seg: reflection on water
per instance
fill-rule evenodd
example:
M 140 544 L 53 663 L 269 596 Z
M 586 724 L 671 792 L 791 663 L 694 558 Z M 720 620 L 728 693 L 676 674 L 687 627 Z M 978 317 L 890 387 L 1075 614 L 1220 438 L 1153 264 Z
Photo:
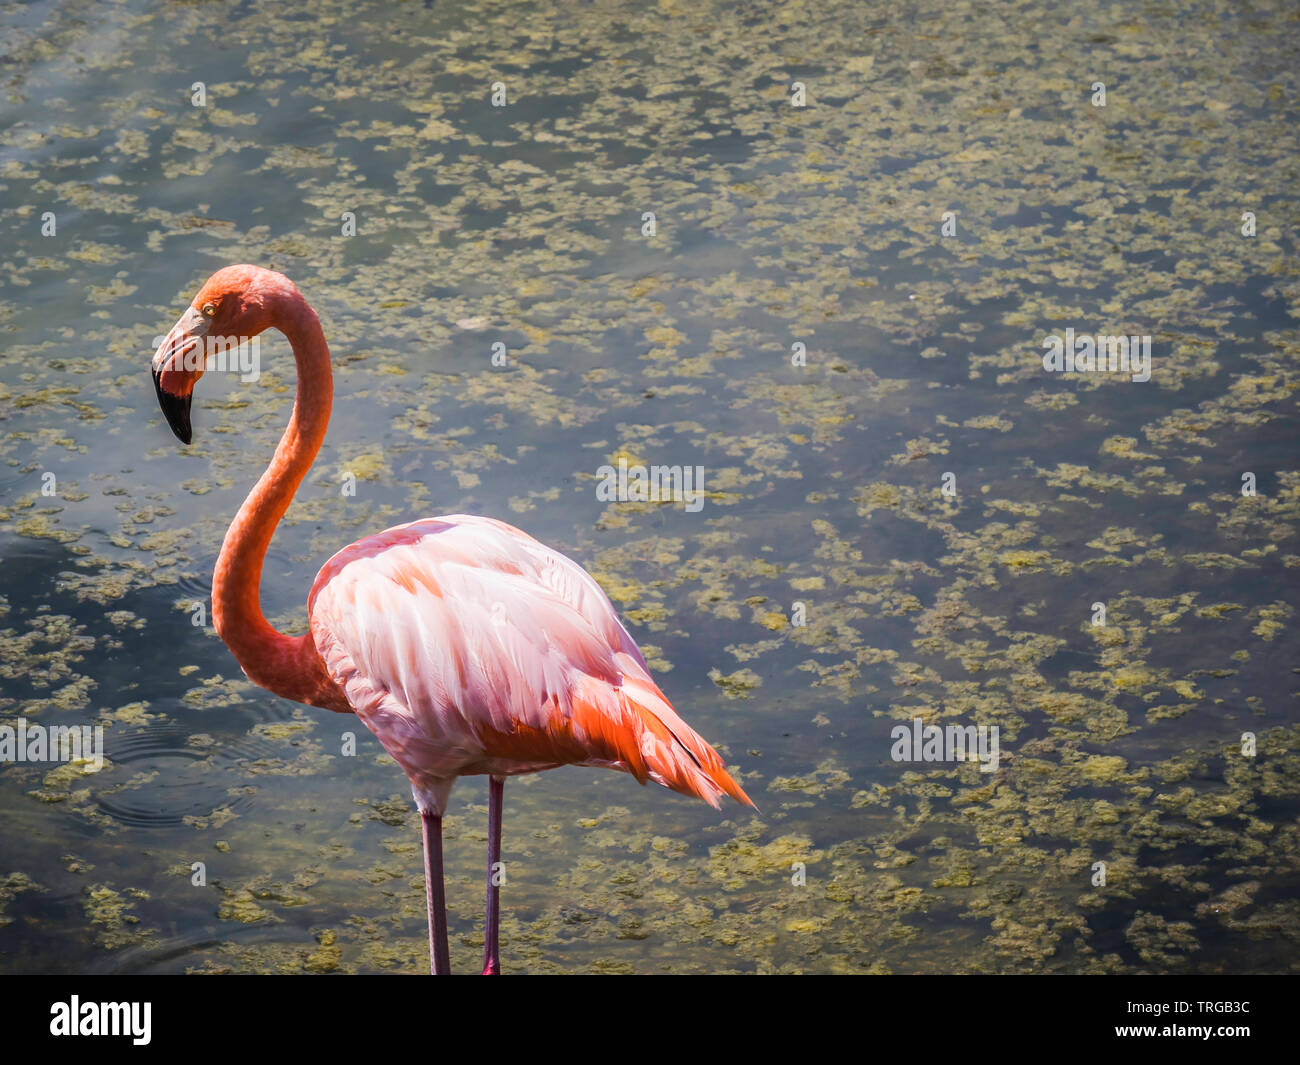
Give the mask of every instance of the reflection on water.
M 762 813 L 709 808 L 616 774 L 574 768 L 511 781 L 506 790 L 503 956 L 508 971 L 1278 971 L 1300 961 L 1300 734 L 1294 724 L 1300 475 L 1296 449 L 1295 32 L 1284 5 L 1092 12 L 1044 4 L 724 5 L 339 4 L 218 6 L 133 2 L 18 5 L 0 14 L 6 45 L 0 173 L 6 256 L 0 292 L 0 721 L 104 725 L 107 766 L 0 765 L 0 966 L 9 971 L 419 971 L 427 962 L 418 826 L 403 775 L 356 720 L 295 707 L 249 685 L 200 614 L 223 531 L 275 446 L 293 390 L 287 343 L 266 336 L 259 382 L 210 373 L 197 391 L 194 447 L 179 448 L 155 411 L 148 346 L 213 269 L 244 260 L 286 271 L 321 313 L 335 358 L 337 397 L 331 433 L 266 561 L 263 606 L 276 625 L 298 632 L 315 569 L 351 539 L 418 516 L 466 511 L 504 518 L 572 555 L 599 577 L 681 713 L 722 750 Z M 467 969 L 480 949 L 486 789 L 474 778 L 457 785 L 446 831 L 453 962 Z M 1152 381 L 1043 373 L 1043 338 L 1065 331 L 1152 336 Z M 892 728 L 914 720 L 1000 728 L 1000 768 L 891 760 Z M 597 469 L 617 462 L 703 466 L 705 506 L 599 501 Z

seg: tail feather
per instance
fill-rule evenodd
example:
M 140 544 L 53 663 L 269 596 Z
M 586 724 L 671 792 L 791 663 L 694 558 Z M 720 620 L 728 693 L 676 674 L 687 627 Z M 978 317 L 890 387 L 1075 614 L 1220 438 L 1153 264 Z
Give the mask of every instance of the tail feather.
M 651 778 L 673 790 L 698 797 L 719 809 L 718 795 L 727 794 L 740 803 L 753 807 L 754 803 L 730 775 L 715 749 L 679 717 L 663 694 L 649 677 L 625 673 L 621 692 L 623 700 L 641 731 L 640 752 Z

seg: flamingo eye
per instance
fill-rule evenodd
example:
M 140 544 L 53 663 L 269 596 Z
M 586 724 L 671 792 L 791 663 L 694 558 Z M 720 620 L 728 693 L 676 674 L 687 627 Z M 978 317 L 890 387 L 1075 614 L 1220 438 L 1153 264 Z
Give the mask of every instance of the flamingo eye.
M 203 305 L 201 309 L 201 313 L 204 317 L 211 318 L 215 315 L 217 308 L 215 304 L 211 302 L 208 302 Z

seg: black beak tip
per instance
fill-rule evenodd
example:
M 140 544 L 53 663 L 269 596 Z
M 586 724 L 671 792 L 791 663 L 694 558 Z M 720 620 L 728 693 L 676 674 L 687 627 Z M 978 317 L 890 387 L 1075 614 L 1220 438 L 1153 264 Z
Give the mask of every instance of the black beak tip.
M 177 438 L 188 446 L 192 440 L 192 430 L 190 416 L 192 396 L 177 397 L 163 390 L 160 383 L 160 372 L 153 370 L 153 379 L 158 402 L 168 424 Z

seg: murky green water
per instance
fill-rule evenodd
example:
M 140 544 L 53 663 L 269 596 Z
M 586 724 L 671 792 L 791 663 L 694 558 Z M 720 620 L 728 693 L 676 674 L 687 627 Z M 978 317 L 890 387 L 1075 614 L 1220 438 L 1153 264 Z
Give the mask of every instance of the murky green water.
M 0 95 L 0 722 L 104 725 L 107 767 L 0 764 L 0 967 L 7 971 L 419 971 L 427 964 L 418 824 L 403 775 L 358 722 L 285 703 L 249 685 L 215 635 L 191 624 L 227 523 L 270 455 L 288 413 L 294 370 L 283 338 L 265 337 L 260 383 L 210 373 L 198 388 L 195 447 L 181 449 L 157 414 L 147 364 L 153 345 L 210 272 L 246 260 L 289 273 L 321 314 L 336 359 L 336 416 L 324 450 L 271 548 L 262 599 L 274 622 L 299 628 L 315 569 L 340 545 L 403 520 L 458 511 L 500 516 L 572 555 L 602 580 L 682 714 L 722 749 L 762 813 L 713 810 L 618 774 L 573 768 L 511 781 L 506 790 L 503 956 L 508 971 L 1280 971 L 1300 965 L 1300 728 L 1296 728 L 1300 295 L 1295 244 L 1300 23 L 1291 4 L 802 3 L 344 4 L 60 3 L 5 6 Z M 458 784 L 447 826 L 453 964 L 470 970 L 480 951 L 487 789 L 475 778 Z M 1044 373 L 1042 338 L 1066 330 L 1152 336 L 1152 380 Z M 705 507 L 597 501 L 595 470 L 617 458 L 705 467 Z M 914 720 L 1000 727 L 1001 768 L 892 761 L 890 729 Z

